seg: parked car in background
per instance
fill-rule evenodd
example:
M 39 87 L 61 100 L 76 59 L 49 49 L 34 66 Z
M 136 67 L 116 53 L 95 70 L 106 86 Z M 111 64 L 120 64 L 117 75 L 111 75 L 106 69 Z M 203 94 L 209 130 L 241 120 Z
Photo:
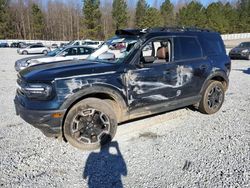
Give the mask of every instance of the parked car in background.
M 16 42 L 12 42 L 14 43 L 11 43 L 10 47 L 13 48 L 18 48 L 18 43 Z
M 43 46 L 45 45 L 37 44 L 32 44 L 34 45 L 26 46 L 28 47 L 18 49 L 17 52 L 20 54 L 26 55 L 29 54 L 45 54 L 45 55 L 49 52 L 51 51 L 50 48 Z
M 250 60 L 250 42 L 243 42 L 241 43 L 230 51 L 229 53 L 229 57 L 232 59 L 237 58 L 247 59 Z
M 95 51 L 95 48 L 83 46 L 67 46 L 63 48 L 59 48 L 55 50 L 50 52 L 45 56 L 38 56 L 34 57 L 26 58 L 16 61 L 15 66 L 15 70 L 18 71 L 22 70 L 30 66 L 43 63 L 54 62 L 70 60 L 83 60 L 85 59 L 91 54 Z
M 88 39 L 84 40 L 75 40 L 68 43 L 68 45 L 76 45 L 74 46 L 78 45 L 82 45 L 91 47 L 96 48 L 100 47 L 103 43 L 105 41 L 95 41 Z
M 6 42 L 0 42 L 0 48 L 4 48 L 9 47 L 8 43 Z
M 58 44 L 52 44 L 50 48 L 53 49 L 59 48 Z
M 96 48 L 100 47 L 104 42 L 105 41 L 98 41 L 88 40 L 84 40 L 82 43 L 82 45 L 84 45 Z
M 31 44 L 28 44 L 24 42 L 17 42 L 17 48 L 24 48 L 30 45 Z
M 31 59 L 37 59 L 42 58 L 47 56 L 50 52 L 46 55 L 32 56 L 31 56 L 20 59 L 15 62 L 15 66 L 14 66 L 16 71 L 19 72 L 19 71 L 24 69 L 24 68 L 28 67 L 29 63 Z
M 68 45 L 67 43 L 60 43 L 60 47 L 64 47 Z

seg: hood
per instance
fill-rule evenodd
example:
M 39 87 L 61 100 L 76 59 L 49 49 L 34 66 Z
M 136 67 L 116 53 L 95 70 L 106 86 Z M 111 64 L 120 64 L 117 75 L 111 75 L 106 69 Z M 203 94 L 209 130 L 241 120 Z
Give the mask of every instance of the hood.
M 44 81 L 48 82 L 53 80 L 57 78 L 69 77 L 79 75 L 86 75 L 97 74 L 117 70 L 119 64 L 115 64 L 103 63 L 91 61 L 84 61 L 77 60 L 73 61 L 55 62 L 35 65 L 27 68 L 19 72 L 20 76 L 28 82 L 39 82 Z
M 236 47 L 231 50 L 233 52 L 240 52 L 246 49 L 249 49 L 249 47 Z
M 45 62 L 49 63 L 48 62 L 56 61 L 56 58 L 58 57 L 54 56 L 42 56 L 44 57 L 36 58 L 31 59 L 37 62 L 34 64 L 47 63 Z
M 25 62 L 32 59 L 38 59 L 47 57 L 48 56 L 41 55 L 39 56 L 33 56 L 24 58 L 17 60 L 17 62 L 21 62 L 25 61 Z

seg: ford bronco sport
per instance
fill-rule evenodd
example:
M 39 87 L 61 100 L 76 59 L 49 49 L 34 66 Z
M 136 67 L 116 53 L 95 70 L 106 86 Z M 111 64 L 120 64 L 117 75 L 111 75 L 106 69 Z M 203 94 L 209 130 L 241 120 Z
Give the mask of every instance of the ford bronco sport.
M 70 61 L 37 65 L 22 70 L 18 75 L 17 82 L 18 86 L 15 99 L 16 112 L 27 122 L 40 129 L 47 137 L 62 137 L 71 144 L 80 149 L 94 149 L 110 141 L 115 135 L 118 123 L 133 119 L 192 105 L 196 106 L 199 111 L 206 114 L 212 114 L 218 111 L 223 104 L 225 92 L 228 87 L 231 64 L 230 60 L 226 53 L 222 39 L 218 33 L 207 30 L 192 28 L 156 28 L 144 30 L 116 30 L 116 36 L 107 41 L 85 61 Z

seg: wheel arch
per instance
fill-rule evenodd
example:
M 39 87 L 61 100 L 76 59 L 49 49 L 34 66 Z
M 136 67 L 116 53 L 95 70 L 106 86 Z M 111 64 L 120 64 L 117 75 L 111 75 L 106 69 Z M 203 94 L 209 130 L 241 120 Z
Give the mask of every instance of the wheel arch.
M 117 104 L 120 109 L 120 113 L 118 115 L 118 122 L 121 122 L 127 120 L 128 116 L 128 110 L 127 105 L 125 101 L 125 97 L 122 93 L 122 92 L 115 88 L 112 88 L 108 86 L 94 86 L 93 84 L 93 86 L 82 89 L 73 94 L 64 101 L 60 108 L 63 109 L 67 109 L 65 113 L 63 118 L 62 125 L 63 127 L 64 122 L 69 110 L 77 103 L 87 98 L 92 98 L 105 99 L 113 100 Z
M 228 77 L 225 72 L 220 71 L 216 71 L 218 72 L 215 72 L 208 77 L 205 81 L 200 92 L 200 94 L 202 94 L 206 88 L 210 80 L 220 81 L 223 84 L 225 91 L 227 90 L 229 85 L 229 81 Z

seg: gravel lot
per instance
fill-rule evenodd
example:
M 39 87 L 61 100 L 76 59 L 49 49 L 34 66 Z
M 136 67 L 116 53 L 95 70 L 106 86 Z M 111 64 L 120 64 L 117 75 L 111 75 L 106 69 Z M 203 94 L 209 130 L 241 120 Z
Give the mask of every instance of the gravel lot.
M 230 77 L 230 86 L 222 109 L 217 114 L 208 116 L 189 109 L 183 109 L 145 119 L 124 124 L 120 126 L 116 137 L 110 146 L 93 152 L 82 152 L 72 147 L 68 144 L 54 139 L 48 139 L 38 130 L 29 125 L 15 115 L 13 100 L 15 95 L 16 75 L 13 66 L 16 59 L 24 57 L 17 54 L 15 49 L 0 49 L 0 160 L 0 187 L 106 187 L 113 187 L 117 188 L 124 187 L 250 187 L 250 83 L 250 61 L 236 60 L 232 62 L 232 71 Z

